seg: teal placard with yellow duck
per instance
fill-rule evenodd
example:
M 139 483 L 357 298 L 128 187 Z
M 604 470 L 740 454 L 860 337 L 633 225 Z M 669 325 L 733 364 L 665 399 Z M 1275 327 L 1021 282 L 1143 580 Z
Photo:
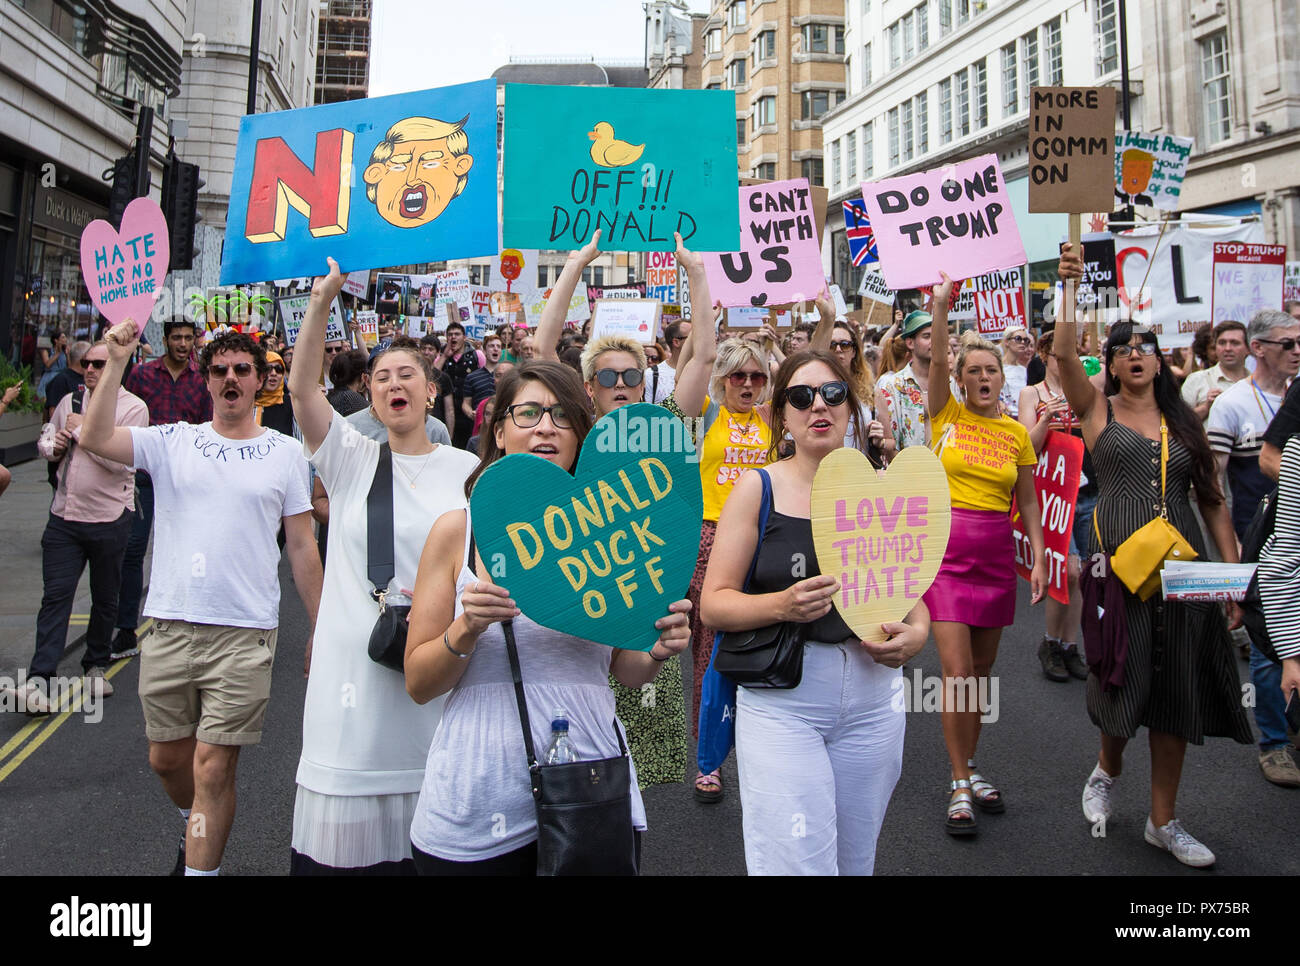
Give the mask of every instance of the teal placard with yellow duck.
M 674 251 L 674 232 L 680 232 L 687 247 L 699 251 L 735 251 L 739 245 L 734 92 L 600 88 L 509 84 L 505 86 L 503 240 L 507 247 L 568 250 L 582 247 L 599 227 L 601 249 L 623 251 Z

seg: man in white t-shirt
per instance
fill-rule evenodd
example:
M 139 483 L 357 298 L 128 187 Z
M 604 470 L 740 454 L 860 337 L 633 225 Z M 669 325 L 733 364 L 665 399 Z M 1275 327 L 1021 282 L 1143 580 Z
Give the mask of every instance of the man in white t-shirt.
M 205 344 L 199 363 L 214 403 L 211 423 L 113 427 L 113 392 L 138 341 L 134 323 L 126 320 L 108 332 L 109 361 L 100 382 L 110 390 L 92 395 L 82 425 L 81 446 L 89 453 L 148 471 L 152 477 L 156 503 L 154 550 L 145 614 L 154 620 L 153 632 L 141 658 L 139 689 L 150 747 L 150 764 L 188 825 L 173 874 L 216 875 L 235 811 L 235 774 L 240 747 L 259 742 L 269 697 L 279 615 L 277 528 L 283 523 L 295 585 L 314 625 L 323 576 L 311 526 L 308 469 L 299 443 L 255 422 L 254 401 L 268 370 L 264 350 L 245 333 L 228 332 Z
M 664 330 L 664 337 L 670 351 L 669 357 L 651 368 L 647 372 L 645 401 L 660 404 L 673 392 L 675 385 L 675 378 L 682 352 L 693 325 L 688 319 L 669 324 Z
M 1215 365 L 1203 370 L 1198 370 L 1188 375 L 1181 389 L 1182 398 L 1204 423 L 1208 418 L 1210 409 L 1219 395 L 1250 375 L 1245 364 L 1249 355 L 1246 326 L 1238 321 L 1227 320 L 1219 323 L 1212 331 L 1217 361 Z

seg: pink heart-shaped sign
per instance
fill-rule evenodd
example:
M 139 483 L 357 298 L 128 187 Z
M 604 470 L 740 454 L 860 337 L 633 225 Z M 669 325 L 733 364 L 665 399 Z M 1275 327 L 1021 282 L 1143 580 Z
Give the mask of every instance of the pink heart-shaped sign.
M 136 322 L 137 330 L 142 332 L 161 293 L 169 264 L 169 233 L 165 217 L 158 204 L 147 198 L 136 198 L 126 206 L 118 232 L 107 220 L 94 220 L 83 230 L 80 247 L 82 274 L 93 302 L 106 319 L 115 324 L 129 318 Z

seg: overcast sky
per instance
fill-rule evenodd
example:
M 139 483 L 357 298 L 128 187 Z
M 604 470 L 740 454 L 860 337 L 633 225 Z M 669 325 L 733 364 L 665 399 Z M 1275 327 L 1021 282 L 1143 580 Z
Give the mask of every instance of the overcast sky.
M 562 0 L 550 3 L 523 0 L 375 0 L 369 96 L 380 96 L 484 79 L 514 56 L 644 62 L 645 14 L 640 0 Z M 687 0 L 693 12 L 707 12 L 710 0 Z

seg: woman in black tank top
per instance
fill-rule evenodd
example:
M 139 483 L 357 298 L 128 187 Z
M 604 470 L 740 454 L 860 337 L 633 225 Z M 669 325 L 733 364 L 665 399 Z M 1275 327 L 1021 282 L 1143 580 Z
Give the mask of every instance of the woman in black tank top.
M 850 421 L 859 419 L 858 399 L 845 370 L 829 352 L 808 349 L 788 357 L 776 375 L 773 405 L 773 441 L 789 433 L 795 444 L 793 455 L 740 478 L 721 515 L 701 597 L 703 622 L 724 631 L 744 631 L 787 621 L 806 624 L 801 684 L 789 690 L 739 688 L 736 732 L 747 866 L 750 874 L 869 874 L 873 869 L 876 838 L 901 767 L 904 709 L 895 699 L 901 666 L 921 649 L 929 632 L 929 611 L 919 602 L 904 622 L 882 625 L 893 636 L 879 644 L 861 642 L 832 607 L 839 581 L 820 573 L 813 544 L 810 516 L 812 482 L 823 457 L 841 446 Z M 746 575 L 754 556 L 765 488 L 761 473 L 770 479 L 771 502 L 752 584 L 745 590 Z M 805 835 L 790 835 L 790 815 L 806 815 Z M 861 440 L 865 427 L 855 426 Z

